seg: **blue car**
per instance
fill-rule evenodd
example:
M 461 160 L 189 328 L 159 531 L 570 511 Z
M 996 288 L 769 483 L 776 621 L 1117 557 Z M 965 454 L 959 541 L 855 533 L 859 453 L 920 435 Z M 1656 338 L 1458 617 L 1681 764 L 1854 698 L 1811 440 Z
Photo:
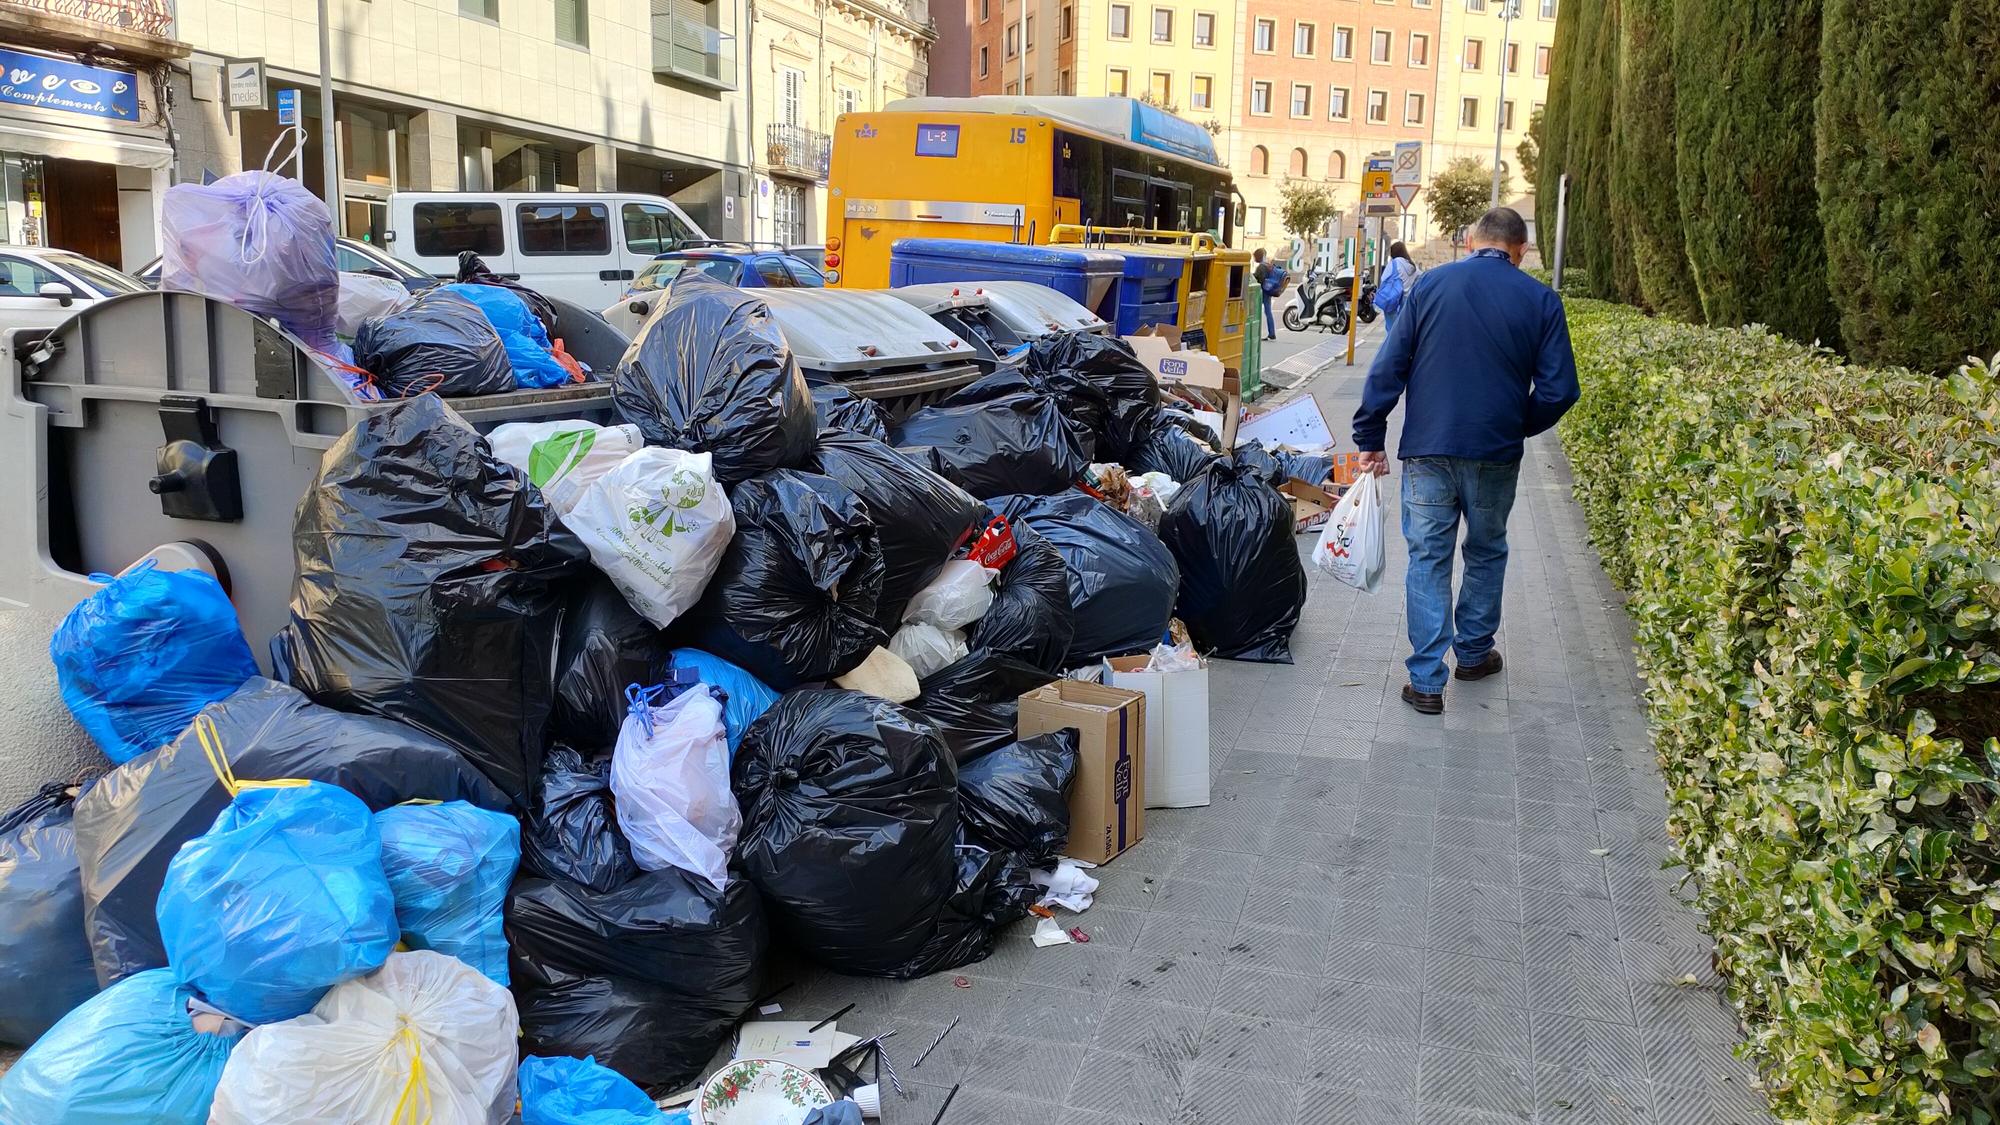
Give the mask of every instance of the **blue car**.
M 660 254 L 639 271 L 617 303 L 603 311 L 604 317 L 629 335 L 635 333 L 650 310 L 652 296 L 668 288 L 675 278 L 695 271 L 727 284 L 744 288 L 823 288 L 826 282 L 820 270 L 805 259 L 777 247 L 763 248 L 743 243 L 715 243 Z

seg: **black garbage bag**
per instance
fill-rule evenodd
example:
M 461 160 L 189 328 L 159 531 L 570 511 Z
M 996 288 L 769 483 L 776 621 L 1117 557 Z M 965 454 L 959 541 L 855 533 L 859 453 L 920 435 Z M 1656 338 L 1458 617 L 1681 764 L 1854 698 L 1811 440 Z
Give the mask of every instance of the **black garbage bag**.
M 989 847 L 1017 852 L 1033 865 L 1050 865 L 1065 851 L 1070 831 L 1068 797 L 1078 766 L 1078 734 L 1071 728 L 1009 743 L 960 766 L 959 787 L 961 824 L 969 839 Z
M 1053 544 L 1065 561 L 1076 629 L 1063 665 L 1066 669 L 1094 663 L 1104 658 L 1149 650 L 1166 635 L 1180 580 L 1174 557 L 1150 530 L 1127 515 L 1077 490 L 1055 496 L 1012 496 L 995 498 L 990 505 L 1019 526 L 1023 521 Z
M 1284 463 L 1260 442 L 1253 440 L 1242 444 L 1232 451 L 1232 460 L 1244 471 L 1251 473 L 1259 480 L 1274 487 L 1290 479 Z
M 1015 658 L 982 649 L 974 651 L 920 681 L 921 695 L 906 706 L 933 725 L 961 765 L 1016 740 L 1019 696 L 1053 681 L 1056 675 Z
M 940 907 L 956 887 L 957 794 L 955 766 L 937 731 L 913 713 L 879 698 L 847 690 L 810 689 L 786 694 L 749 729 L 735 760 L 732 777 L 744 821 L 737 845 L 738 864 L 762 892 L 775 930 L 812 959 L 841 973 L 901 976 L 932 939 Z
M 934 470 L 980 499 L 1012 493 L 1053 493 L 1069 488 L 1087 464 L 1056 400 L 1043 395 L 1017 394 L 976 405 L 926 407 L 891 429 L 893 444 L 903 448 L 928 447 Z
M 721 564 L 687 621 L 696 645 L 741 667 L 779 692 L 805 682 L 831 679 L 852 670 L 888 638 L 877 620 L 885 568 L 881 541 L 866 508 L 850 489 L 826 476 L 782 469 L 730 488 L 736 529 Z
M 813 398 L 765 302 L 749 291 L 692 273 L 676 279 L 635 339 L 630 361 L 621 365 L 612 378 L 613 402 L 625 422 L 638 425 L 648 443 L 713 454 L 716 477 L 727 487 L 771 470 L 800 467 L 809 455 L 818 426 Z
M 857 433 L 886 442 L 888 438 L 887 416 L 880 404 L 874 400 L 863 398 L 837 384 L 816 384 L 810 388 L 816 412 L 818 428 L 823 431 L 829 429 Z
M 476 304 L 444 289 L 431 289 L 417 295 L 411 303 L 388 315 L 363 321 L 353 346 L 356 365 L 369 373 L 384 398 L 410 398 L 429 392 L 452 398 L 504 393 L 518 388 L 513 369 L 500 336 Z
M 1220 445 L 1219 437 L 1211 444 L 1204 444 L 1214 432 L 1196 420 L 1174 411 L 1162 410 L 1155 415 L 1149 432 L 1130 449 L 1123 466 L 1133 475 L 1160 471 L 1181 484 L 1191 480 L 1219 458 L 1213 450 Z
M 524 285 L 517 280 L 502 277 L 494 273 L 477 253 L 469 250 L 460 252 L 455 280 L 460 283 L 489 285 L 507 289 L 521 297 L 551 339 L 558 338 L 558 313 L 553 303 L 541 293 Z
M 672 667 L 672 649 L 659 629 L 631 608 L 629 601 L 601 571 L 575 585 L 564 611 L 555 662 L 555 690 L 546 736 L 594 751 L 614 747 L 627 710 L 625 688 L 632 683 L 653 684 L 664 680 Z
M 1026 393 L 1054 398 L 1086 464 L 1096 460 L 1100 437 L 1110 424 L 1112 402 L 1106 394 L 1079 374 L 1067 370 L 1030 372 L 1019 366 L 1004 366 L 954 392 L 943 401 L 943 406 L 960 406 L 991 402 L 1009 396 Z
M 80 876 L 73 821 L 79 786 L 59 782 L 42 786 L 39 793 L 0 818 L 0 959 L 0 1042 L 27 1048 L 62 1017 L 97 993 L 98 983 L 84 926 L 85 900 Z
M 1054 545 L 1024 523 L 1011 526 L 1017 554 L 1000 569 L 992 605 L 972 627 L 968 640 L 969 647 L 1019 659 L 1052 674 L 1061 674 L 1075 628 L 1066 564 Z
M 329 449 L 295 516 L 293 539 L 297 568 L 288 624 L 270 642 L 274 671 L 322 704 L 403 721 L 459 748 L 518 804 L 524 802 L 540 771 L 544 727 L 552 705 L 554 649 L 565 580 L 588 565 L 588 553 L 522 473 L 493 458 L 488 443 L 434 396 L 426 396 L 366 417 Z
M 1330 479 L 1334 468 L 1334 458 L 1329 454 L 1312 454 L 1291 450 L 1280 449 L 1273 451 L 1273 455 L 1287 478 L 1302 480 L 1317 486 Z
M 521 871 L 525 874 L 575 883 L 592 890 L 608 892 L 639 874 L 626 840 L 617 826 L 609 782 L 609 757 L 592 761 L 570 746 L 556 744 L 546 754 L 537 800 L 525 821 L 522 839 Z
M 75 807 L 75 828 L 85 905 L 85 922 L 100 985 L 167 964 L 154 911 L 169 863 L 183 843 L 206 834 L 231 798 L 192 727 L 177 739 L 111 770 L 79 797 Z M 510 799 L 457 749 L 410 726 L 369 715 L 346 714 L 317 705 L 291 686 L 258 677 L 228 697 L 202 709 L 235 776 L 243 780 L 303 779 L 327 782 L 347 790 L 376 811 L 413 799 L 463 800 L 487 809 L 506 809 Z
M 1163 406 L 1152 418 L 1152 426 L 1166 426 L 1179 429 L 1197 438 L 1213 450 L 1220 450 L 1222 446 L 1221 435 L 1213 428 L 1188 411 Z
M 1176 609 L 1197 649 L 1224 658 L 1273 663 L 1291 663 L 1289 640 L 1307 596 L 1307 583 L 1295 538 L 1295 522 L 1290 504 L 1248 459 L 1222 459 L 1180 489 L 1160 521 L 1159 537 L 1177 561 L 1182 577 Z
M 1032 340 L 1022 364 L 1031 377 L 1061 374 L 1091 384 L 1106 400 L 1106 413 L 1095 458 L 1124 462 L 1133 446 L 1148 436 L 1152 417 L 1162 398 L 1158 380 L 1124 340 L 1111 335 L 1071 331 Z
M 885 568 L 875 619 L 891 634 L 898 628 L 910 599 L 939 573 L 944 564 L 983 522 L 984 505 L 956 485 L 876 439 L 859 434 L 822 431 L 809 468 L 843 484 L 862 501 L 878 532 Z
M 768 944 L 764 914 L 755 887 L 735 876 L 721 892 L 701 878 L 672 868 L 641 873 L 604 892 L 561 879 L 522 878 L 512 887 L 505 910 L 510 972 L 520 1012 L 524 1049 L 535 1055 L 592 1056 L 645 1088 L 678 1087 L 698 1078 L 757 995 L 759 969 Z
M 1000 929 L 1022 917 L 1039 896 L 1028 865 L 1019 854 L 965 843 L 954 854 L 955 876 L 950 894 L 939 904 L 929 938 L 911 959 L 887 975 L 902 979 L 911 979 L 977 962 L 988 957 Z

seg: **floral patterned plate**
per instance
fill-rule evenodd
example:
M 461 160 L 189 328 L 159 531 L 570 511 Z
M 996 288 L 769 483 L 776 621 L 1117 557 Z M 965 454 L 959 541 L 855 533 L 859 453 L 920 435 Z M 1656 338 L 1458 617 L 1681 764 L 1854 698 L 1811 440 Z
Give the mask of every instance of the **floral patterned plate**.
M 695 1125 L 800 1125 L 814 1109 L 828 1105 L 834 1100 L 828 1088 L 813 1073 L 784 1061 L 764 1059 L 733 1060 L 705 1083 L 695 1104 Z

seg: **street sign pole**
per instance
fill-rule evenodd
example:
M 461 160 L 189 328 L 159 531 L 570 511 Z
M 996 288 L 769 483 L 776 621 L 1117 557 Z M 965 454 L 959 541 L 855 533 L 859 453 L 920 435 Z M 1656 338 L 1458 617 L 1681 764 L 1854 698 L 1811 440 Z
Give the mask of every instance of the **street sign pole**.
M 343 211 L 340 198 L 339 172 L 336 145 L 336 130 L 331 73 L 330 26 L 327 0 L 318 0 L 317 10 L 319 55 L 319 94 L 321 121 L 324 199 L 329 209 L 334 234 L 338 237 L 344 233 Z
M 1569 175 L 1566 171 L 1559 176 L 1553 270 L 1552 276 L 1553 286 L 1559 295 L 1562 291 L 1566 234 L 1566 206 Z

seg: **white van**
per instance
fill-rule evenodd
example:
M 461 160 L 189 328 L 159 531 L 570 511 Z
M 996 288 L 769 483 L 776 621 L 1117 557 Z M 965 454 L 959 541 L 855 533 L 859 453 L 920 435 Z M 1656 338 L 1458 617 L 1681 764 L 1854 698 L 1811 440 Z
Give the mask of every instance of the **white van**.
M 616 300 L 639 271 L 656 255 L 708 237 L 678 206 L 659 196 L 634 193 L 536 192 L 510 193 L 463 192 L 397 192 L 390 197 L 388 250 L 400 259 L 438 277 L 455 277 L 461 251 L 475 251 L 494 273 L 519 280 L 530 287 L 595 309 Z

